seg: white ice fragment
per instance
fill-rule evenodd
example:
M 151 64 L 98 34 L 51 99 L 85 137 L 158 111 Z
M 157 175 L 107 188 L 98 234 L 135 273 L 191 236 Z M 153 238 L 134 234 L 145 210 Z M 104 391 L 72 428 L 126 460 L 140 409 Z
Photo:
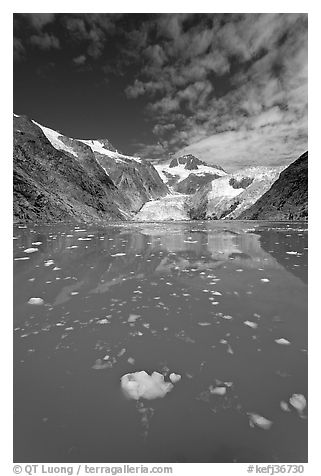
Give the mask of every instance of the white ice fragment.
M 228 320 L 232 319 L 233 317 L 229 315 L 223 315 L 222 318 Z
M 42 242 L 38 241 L 37 242 L 33 242 L 32 245 L 36 245 L 37 246 L 42 244 Z
M 249 419 L 249 423 L 251 427 L 257 426 L 262 429 L 266 430 L 270 429 L 273 423 L 273 422 L 269 420 L 262 416 L 255 413 L 248 413 Z
M 128 322 L 131 323 L 135 322 L 137 319 L 141 317 L 140 315 L 132 314 L 131 313 L 128 319 Z
M 261 282 L 268 282 L 271 281 L 267 278 L 261 278 Z
M 198 322 L 198 325 L 201 326 L 209 326 L 212 324 L 208 322 Z
M 249 327 L 253 328 L 257 328 L 258 326 L 258 324 L 254 322 L 250 321 L 246 320 L 248 321 L 244 321 L 244 324 Z
M 53 271 L 57 271 L 62 269 L 58 267 L 55 267 L 54 266 Z
M 181 375 L 175 373 L 171 373 L 169 376 L 169 378 L 173 384 L 174 384 L 181 380 Z
M 49 266 L 54 264 L 54 261 L 52 260 L 48 260 L 44 262 L 44 266 L 48 267 Z
M 157 398 L 163 398 L 174 387 L 172 383 L 164 381 L 164 376 L 157 372 L 153 372 L 152 375 L 148 375 L 145 371 L 138 372 L 126 374 L 121 377 L 121 387 L 124 394 L 127 398 L 137 400 L 141 398 L 147 399 L 149 400 Z
M 130 356 L 127 360 L 129 364 L 134 365 L 135 363 L 135 359 L 131 357 Z
M 295 255 L 299 254 L 295 251 L 289 251 L 287 252 L 286 253 L 286 254 Z
M 306 401 L 305 397 L 301 394 L 293 394 L 289 400 L 289 403 L 300 413 L 302 413 L 306 406 Z
M 29 257 L 22 257 L 18 258 L 14 258 L 15 261 L 28 260 L 31 258 Z
M 210 393 L 213 394 L 222 396 L 226 394 L 226 387 L 215 387 L 211 386 L 210 389 Z
M 39 250 L 37 249 L 39 248 L 28 248 L 24 250 L 24 253 L 29 253 L 27 254 L 33 253 Z
M 280 408 L 284 411 L 289 412 L 290 410 L 290 408 L 287 402 L 283 401 L 281 401 L 280 404 Z
M 109 256 L 114 257 L 124 256 L 127 254 L 125 253 L 115 253 L 117 254 L 112 254 Z
M 102 319 L 96 322 L 99 324 L 107 324 L 110 322 L 106 319 Z
M 280 339 L 275 339 L 275 341 L 277 344 L 284 345 L 290 345 L 290 341 L 286 340 L 288 339 L 282 338 L 278 338 Z
M 40 305 L 44 304 L 44 300 L 42 298 L 34 297 L 33 297 L 28 300 L 29 305 L 30 304 L 35 305 Z

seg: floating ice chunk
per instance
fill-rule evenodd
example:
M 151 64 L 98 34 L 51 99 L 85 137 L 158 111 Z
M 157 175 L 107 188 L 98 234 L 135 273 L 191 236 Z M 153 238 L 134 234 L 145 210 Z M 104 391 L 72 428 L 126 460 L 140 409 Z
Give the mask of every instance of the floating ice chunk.
M 97 370 L 101 370 L 112 367 L 112 362 L 108 362 L 104 361 L 101 359 L 97 359 L 92 367 L 92 369 Z
M 58 267 L 55 267 L 54 266 L 53 271 L 57 271 L 62 269 Z
M 32 245 L 36 245 L 37 246 L 42 244 L 42 242 L 38 241 L 37 242 L 33 242 Z
M 175 373 L 171 373 L 169 376 L 169 378 L 173 384 L 174 384 L 181 380 L 181 375 Z
M 31 258 L 29 257 L 21 257 L 19 258 L 14 258 L 15 261 L 25 260 L 29 260 Z
M 300 413 L 302 413 L 306 406 L 306 400 L 303 394 L 293 394 L 289 400 L 289 403 Z
M 198 325 L 201 326 L 208 326 L 212 324 L 208 322 L 207 322 L 198 322 Z
M 226 394 L 226 387 L 215 387 L 211 386 L 209 389 L 211 394 L 218 395 L 222 396 Z
M 126 253 L 115 253 L 117 254 L 112 254 L 109 256 L 115 257 L 122 256 L 126 256 Z
M 33 253 L 39 250 L 37 249 L 39 248 L 28 248 L 24 250 L 24 253 L 29 253 L 27 254 L 32 253 Z
M 96 322 L 99 324 L 107 324 L 110 322 L 106 319 L 100 319 L 100 320 Z
M 266 430 L 270 429 L 273 423 L 273 422 L 258 414 L 254 413 L 248 413 L 249 419 L 249 423 L 251 427 L 257 426 L 262 429 Z
M 141 317 L 140 315 L 132 314 L 131 313 L 128 319 L 128 322 L 131 323 L 135 322 L 137 319 Z
M 295 255 L 299 254 L 295 251 L 289 251 L 287 252 L 286 253 L 286 254 Z
M 278 338 L 280 339 L 275 339 L 275 341 L 277 344 L 284 345 L 290 345 L 290 341 L 286 340 L 288 339 L 282 338 Z
M 44 304 L 44 300 L 42 298 L 34 297 L 33 297 L 28 300 L 29 305 L 30 304 L 35 305 L 40 305 Z
M 283 401 L 281 401 L 280 404 L 280 408 L 284 411 L 289 412 L 290 410 L 290 408 L 287 402 Z
M 213 291 L 211 292 L 213 295 L 217 295 L 221 296 L 223 294 L 221 292 L 217 291 Z
M 157 372 L 153 372 L 152 375 L 148 375 L 144 370 L 139 372 L 131 373 L 125 375 L 121 377 L 121 387 L 124 394 L 127 398 L 137 400 L 141 398 L 147 399 L 149 400 L 157 398 L 163 398 L 175 386 L 170 382 L 165 382 L 163 375 Z
M 135 363 L 135 359 L 131 357 L 130 356 L 127 360 L 129 364 L 130 363 L 132 365 L 136 364 Z
M 271 281 L 267 278 L 261 278 L 261 282 L 269 282 Z
M 258 324 L 254 322 L 250 321 L 246 320 L 248 321 L 244 321 L 244 324 L 249 327 L 253 328 L 257 328 L 258 326 Z
M 44 262 L 44 266 L 48 267 L 49 266 L 54 264 L 54 260 L 48 260 Z

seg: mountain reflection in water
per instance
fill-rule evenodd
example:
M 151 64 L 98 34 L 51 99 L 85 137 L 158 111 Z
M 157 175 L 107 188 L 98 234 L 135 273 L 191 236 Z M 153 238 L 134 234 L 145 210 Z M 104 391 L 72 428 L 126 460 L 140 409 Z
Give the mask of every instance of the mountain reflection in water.
M 307 461 L 307 421 L 294 410 L 284 411 L 280 402 L 288 402 L 293 393 L 307 394 L 307 228 L 300 223 L 226 222 L 187 222 L 183 223 L 115 223 L 107 227 L 64 225 L 14 226 L 14 307 L 15 461 L 90 462 L 136 461 L 181 462 L 263 461 L 272 462 Z M 173 391 L 160 401 L 134 403 L 124 400 L 120 392 L 120 379 L 123 374 L 142 370 L 181 374 L 182 378 Z M 273 422 L 271 429 L 251 428 L 248 416 L 253 413 L 261 415 Z M 30 297 L 43 298 L 44 305 L 28 305 Z M 285 338 L 290 345 L 277 345 L 276 340 Z M 226 388 L 220 394 L 214 389 L 218 386 Z M 24 251 L 36 247 L 34 253 Z

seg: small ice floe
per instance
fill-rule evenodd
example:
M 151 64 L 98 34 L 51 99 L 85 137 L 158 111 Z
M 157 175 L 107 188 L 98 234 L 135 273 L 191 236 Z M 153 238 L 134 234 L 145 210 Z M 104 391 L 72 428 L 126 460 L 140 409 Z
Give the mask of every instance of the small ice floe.
M 212 291 L 211 294 L 215 295 L 222 296 L 222 293 L 218 291 Z
M 243 272 L 243 269 L 236 269 L 236 272 Z
M 57 271 L 62 269 L 58 267 L 55 267 L 54 266 L 53 271 Z
M 122 348 L 118 354 L 116 355 L 119 357 L 120 357 L 126 353 L 126 348 Z
M 208 322 L 198 322 L 198 325 L 203 327 L 208 326 L 209 326 L 212 324 Z
M 31 254 L 29 253 L 33 253 L 39 250 L 38 249 L 38 248 L 28 248 L 24 250 L 24 253 Z
M 290 345 L 290 341 L 286 340 L 288 339 L 282 338 L 278 338 L 280 339 L 275 339 L 275 342 L 280 345 Z
M 303 394 L 294 394 L 290 397 L 289 402 L 289 403 L 296 409 L 301 417 L 306 406 L 306 400 Z
M 257 328 L 258 326 L 258 324 L 254 322 L 250 321 L 246 320 L 248 321 L 244 321 L 244 324 L 249 327 L 253 328 Z
M 181 375 L 175 373 L 171 373 L 169 376 L 169 378 L 173 384 L 174 384 L 181 380 Z
M 290 408 L 287 402 L 283 401 L 280 402 L 280 407 L 283 411 L 288 412 L 290 412 Z
M 101 320 L 97 321 L 97 323 L 103 325 L 103 324 L 107 324 L 110 322 L 106 319 L 99 319 Z
M 104 361 L 101 359 L 97 359 L 92 367 L 92 369 L 97 370 L 103 370 L 107 368 L 111 368 L 112 366 L 112 362 L 108 361 Z
M 224 396 L 225 395 L 227 390 L 226 387 L 222 386 L 216 387 L 210 386 L 209 389 L 211 394 L 222 396 Z
M 299 254 L 295 251 L 287 251 L 286 254 L 295 255 Z
M 114 254 L 109 255 L 112 257 L 126 256 L 126 253 L 118 253 Z
M 121 377 L 121 387 L 124 394 L 127 398 L 137 400 L 141 398 L 148 399 L 148 400 L 165 397 L 166 394 L 172 390 L 174 386 L 173 383 L 164 381 L 164 376 L 157 372 L 153 372 L 152 375 L 148 375 L 145 371 L 126 374 Z
M 38 246 L 42 244 L 42 242 L 38 241 L 37 242 L 33 242 L 32 245 Z
M 247 413 L 247 414 L 249 417 L 249 423 L 252 428 L 255 426 L 265 430 L 269 430 L 271 427 L 273 423 L 273 422 L 258 414 L 254 413 Z
M 261 282 L 269 282 L 271 281 L 267 278 L 261 278 Z
M 76 291 L 74 291 L 70 293 L 72 296 L 77 295 L 80 293 Z
M 233 318 L 233 317 L 229 315 L 223 315 L 222 318 L 228 320 L 234 319 Z
M 14 258 L 15 261 L 28 260 L 31 258 L 29 257 L 22 257 L 18 258 Z
M 54 260 L 48 260 L 44 262 L 44 266 L 48 267 L 49 266 L 53 265 L 54 264 Z
M 130 314 L 130 315 L 127 322 L 132 323 L 136 322 L 137 319 L 141 317 L 140 315 L 132 314 Z
M 33 297 L 28 300 L 28 304 L 37 305 L 42 305 L 44 304 L 44 300 L 41 298 L 37 297 Z
M 131 357 L 130 356 L 127 360 L 128 363 L 132 365 L 136 364 L 135 363 L 135 359 Z
M 85 238 L 80 237 L 79 236 L 78 241 L 91 241 L 91 238 L 87 238 L 89 237 Z

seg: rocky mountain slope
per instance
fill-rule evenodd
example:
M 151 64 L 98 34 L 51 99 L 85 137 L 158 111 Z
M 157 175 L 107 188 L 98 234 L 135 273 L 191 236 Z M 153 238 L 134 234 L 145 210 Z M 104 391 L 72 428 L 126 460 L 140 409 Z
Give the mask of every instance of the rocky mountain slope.
M 239 218 L 243 219 L 264 220 L 304 220 L 308 218 L 308 152 L 307 151 L 285 169 L 267 192 L 262 195 L 255 203 L 241 214 Z
M 56 221 L 71 218 L 84 221 L 105 220 L 127 220 L 147 201 L 166 195 L 168 191 L 167 186 L 163 183 L 154 167 L 148 162 L 138 158 L 121 155 L 106 139 L 96 141 L 72 139 L 30 120 L 26 117 L 14 115 L 14 164 L 13 168 L 14 216 L 14 220 L 37 220 Z
M 218 178 L 226 175 L 226 173 L 220 166 L 214 165 L 210 165 L 200 160 L 196 157 L 190 154 L 177 158 L 173 158 L 170 162 L 154 165 L 162 179 L 169 187 L 172 191 L 187 194 L 193 194 L 203 185 L 216 178 Z

